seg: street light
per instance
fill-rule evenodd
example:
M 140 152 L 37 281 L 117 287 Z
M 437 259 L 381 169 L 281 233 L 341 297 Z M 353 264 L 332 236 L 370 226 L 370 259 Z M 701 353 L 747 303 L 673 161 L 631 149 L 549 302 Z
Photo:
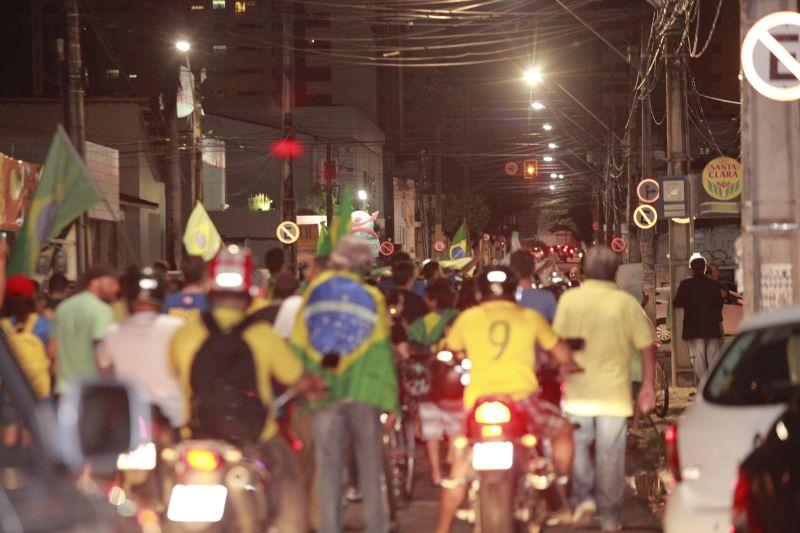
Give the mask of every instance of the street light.
M 542 103 L 538 101 L 535 101 L 531 103 L 531 105 L 532 109 L 536 110 L 538 110 L 536 111 L 545 109 L 546 106 Z
M 542 82 L 543 80 L 541 73 L 538 68 L 531 68 L 526 70 L 524 74 L 523 78 L 526 83 L 530 85 L 535 85 Z
M 564 179 L 564 175 L 563 174 L 559 174 L 558 177 L 558 179 Z
M 555 143 L 552 143 L 552 142 L 548 144 L 548 148 L 551 149 L 557 149 L 558 147 L 559 146 Z
M 549 123 L 544 123 L 542 126 L 543 130 L 547 131 L 551 131 L 553 128 L 553 126 Z
M 554 160 L 554 158 L 553 157 L 548 155 L 543 157 L 543 161 L 548 162 L 553 162 Z
M 358 194 L 358 199 L 362 201 L 366 201 L 367 199 L 367 192 L 364 190 L 359 190 L 357 194 Z
M 191 48 L 191 46 L 189 42 L 184 40 L 180 40 L 175 43 L 175 47 L 180 51 L 185 53 L 189 51 Z
M 555 173 L 551 173 L 550 176 L 551 179 L 555 179 L 559 176 Z
M 550 190 L 553 191 L 557 188 L 556 187 L 555 184 L 551 184 L 549 187 Z

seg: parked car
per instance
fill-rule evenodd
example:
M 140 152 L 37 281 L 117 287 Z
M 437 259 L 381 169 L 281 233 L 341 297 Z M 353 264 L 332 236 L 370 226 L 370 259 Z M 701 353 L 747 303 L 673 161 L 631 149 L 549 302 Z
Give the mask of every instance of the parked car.
M 761 443 L 741 465 L 734 492 L 732 521 L 735 533 L 776 533 L 795 528 L 800 524 L 800 387 L 795 384 L 788 385 L 793 396 L 787 409 L 769 431 Z
M 82 383 L 60 398 L 58 410 L 49 401 L 38 402 L 9 349 L 4 337 L 0 336 L 0 427 L 3 437 L 0 442 L 0 530 L 8 533 L 110 531 L 136 531 L 136 520 L 117 513 L 101 489 L 79 477 L 80 470 L 89 463 L 94 472 L 113 471 L 118 454 L 130 450 L 140 442 L 138 427 L 140 421 L 146 427 L 147 415 L 133 392 L 123 385 L 110 382 Z
M 734 483 L 738 466 L 772 427 L 778 417 L 786 410 L 791 394 L 785 384 L 800 384 L 800 305 L 748 318 L 742 324 L 741 331 L 713 369 L 708 379 L 701 383 L 694 404 L 687 409 L 676 426 L 671 426 L 666 433 L 668 463 L 676 483 L 668 497 L 664 522 L 666 532 L 726 532 L 730 530 Z

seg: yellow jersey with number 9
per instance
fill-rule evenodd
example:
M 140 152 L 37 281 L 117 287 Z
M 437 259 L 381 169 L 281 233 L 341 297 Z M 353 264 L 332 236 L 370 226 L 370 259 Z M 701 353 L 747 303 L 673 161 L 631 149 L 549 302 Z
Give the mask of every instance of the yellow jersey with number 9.
M 539 387 L 535 372 L 536 356 L 535 345 L 549 351 L 557 344 L 558 338 L 544 317 L 536 311 L 522 307 L 514 302 L 503 300 L 496 300 L 482 303 L 463 312 L 455 321 L 446 339 L 446 347 L 455 352 L 465 352 L 472 364 L 470 381 L 464 392 L 465 408 L 470 409 L 478 398 L 489 395 L 507 394 L 516 399 L 521 399 L 536 392 Z

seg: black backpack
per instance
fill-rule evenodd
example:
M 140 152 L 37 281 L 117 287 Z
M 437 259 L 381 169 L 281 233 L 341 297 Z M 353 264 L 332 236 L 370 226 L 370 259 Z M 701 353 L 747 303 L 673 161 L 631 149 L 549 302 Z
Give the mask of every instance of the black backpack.
M 190 381 L 192 393 L 190 428 L 194 437 L 222 439 L 238 445 L 256 441 L 261 433 L 269 411 L 262 402 L 257 389 L 256 372 L 252 351 L 242 337 L 243 332 L 254 323 L 264 319 L 250 315 L 228 333 L 222 331 L 210 313 L 206 312 L 201 316 L 210 334 L 198 351 L 192 364 Z

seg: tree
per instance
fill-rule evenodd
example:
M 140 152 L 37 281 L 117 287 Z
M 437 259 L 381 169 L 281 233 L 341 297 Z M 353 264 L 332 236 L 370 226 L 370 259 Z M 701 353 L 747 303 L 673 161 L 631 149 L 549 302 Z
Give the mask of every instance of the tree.
M 578 227 L 569 211 L 569 209 L 564 207 L 555 207 L 548 210 L 544 216 L 545 218 L 541 228 L 551 233 L 564 230 L 572 232 L 575 236 L 579 235 Z
M 443 213 L 442 211 L 444 231 L 450 233 L 454 232 L 466 219 L 468 228 L 470 232 L 479 232 L 483 230 L 488 222 L 490 215 L 490 209 L 481 198 L 475 195 L 462 193 L 447 195 L 443 202 Z

